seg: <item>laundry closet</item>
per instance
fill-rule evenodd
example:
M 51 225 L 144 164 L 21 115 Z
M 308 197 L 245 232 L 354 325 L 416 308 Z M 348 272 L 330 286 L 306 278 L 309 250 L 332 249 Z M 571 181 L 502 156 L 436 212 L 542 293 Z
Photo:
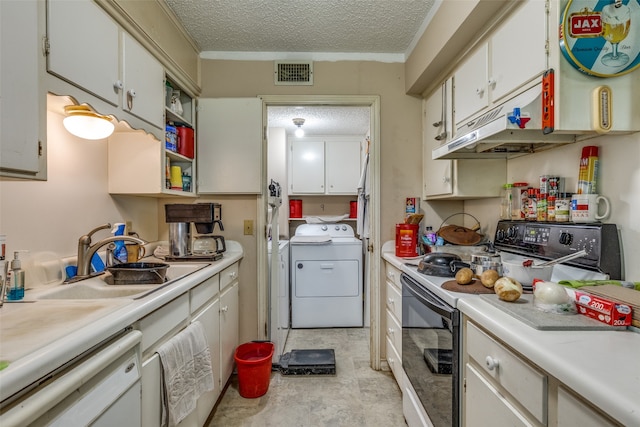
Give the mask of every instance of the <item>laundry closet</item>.
M 282 203 L 278 211 L 277 225 L 271 221 L 270 237 L 272 248 L 276 240 L 288 240 L 289 264 L 290 324 L 293 328 L 368 327 L 368 298 L 365 291 L 362 233 L 362 223 L 358 226 L 358 188 L 362 186 L 366 164 L 368 145 L 369 107 L 320 106 L 291 107 L 287 106 L 268 107 L 268 156 L 267 179 L 280 185 Z M 357 115 L 367 118 L 354 127 L 350 126 Z M 270 300 L 272 304 L 275 298 L 272 294 Z

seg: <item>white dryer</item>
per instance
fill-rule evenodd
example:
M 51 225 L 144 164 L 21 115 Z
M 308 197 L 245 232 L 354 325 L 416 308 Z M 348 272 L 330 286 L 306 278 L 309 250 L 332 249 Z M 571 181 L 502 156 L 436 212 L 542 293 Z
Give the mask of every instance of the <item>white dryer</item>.
M 291 260 L 291 268 L 290 275 L 292 288 L 291 297 L 291 328 L 363 327 L 363 288 L 362 241 L 356 238 L 352 227 L 345 224 L 303 224 L 297 227 L 295 234 L 290 240 Z

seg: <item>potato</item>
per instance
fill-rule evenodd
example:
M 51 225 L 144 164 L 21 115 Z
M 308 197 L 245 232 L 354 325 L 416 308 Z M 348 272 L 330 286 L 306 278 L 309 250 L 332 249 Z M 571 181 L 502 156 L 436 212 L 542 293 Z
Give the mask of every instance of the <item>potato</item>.
M 458 284 L 465 285 L 470 284 L 473 280 L 474 273 L 473 272 L 470 268 L 465 268 L 460 269 L 457 273 L 456 272 L 455 279 Z
M 514 279 L 510 277 L 502 277 L 495 282 L 494 287 L 494 292 L 498 295 L 499 299 L 506 301 L 511 302 L 518 300 L 523 293 L 523 289 L 521 283 Z
M 488 270 L 483 271 L 480 277 L 481 282 L 485 287 L 489 288 L 493 288 L 495 284 L 495 283 L 500 277 L 500 276 L 497 271 L 492 269 L 488 269 Z

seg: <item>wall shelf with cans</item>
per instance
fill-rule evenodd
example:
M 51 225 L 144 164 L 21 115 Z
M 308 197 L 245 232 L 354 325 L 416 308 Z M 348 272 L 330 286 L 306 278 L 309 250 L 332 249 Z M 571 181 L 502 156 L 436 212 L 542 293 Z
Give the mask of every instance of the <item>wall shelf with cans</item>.
M 164 98 L 165 133 L 162 141 L 143 131 L 135 130 L 114 133 L 109 139 L 109 175 L 109 194 L 131 194 L 155 197 L 196 197 L 195 179 L 196 173 L 195 126 L 195 98 L 178 86 L 170 77 L 166 76 L 163 90 L 165 94 Z

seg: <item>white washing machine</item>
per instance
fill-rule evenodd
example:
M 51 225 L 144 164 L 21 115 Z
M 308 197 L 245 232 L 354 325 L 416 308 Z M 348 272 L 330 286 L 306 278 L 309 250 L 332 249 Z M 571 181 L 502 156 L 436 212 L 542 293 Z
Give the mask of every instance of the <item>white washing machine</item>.
M 356 238 L 352 227 L 345 224 L 303 224 L 297 227 L 295 234 L 290 241 L 291 260 L 290 275 L 292 288 L 291 297 L 291 328 L 363 327 L 363 292 L 362 241 Z

